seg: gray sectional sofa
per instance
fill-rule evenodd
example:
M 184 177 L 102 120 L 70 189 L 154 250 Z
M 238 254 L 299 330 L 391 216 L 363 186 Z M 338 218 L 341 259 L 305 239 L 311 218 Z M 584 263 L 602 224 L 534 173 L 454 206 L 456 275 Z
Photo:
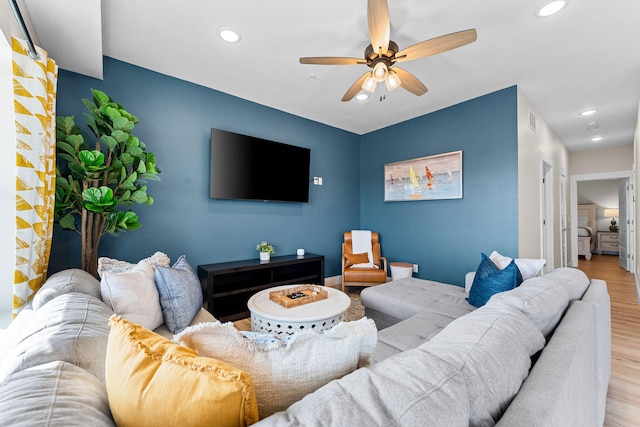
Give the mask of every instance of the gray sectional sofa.
M 572 426 L 602 425 L 610 366 L 610 322 L 609 299 L 604 281 L 590 280 L 576 269 L 559 269 L 544 276 L 526 280 L 519 288 L 496 295 L 484 306 L 477 309 L 466 302 L 464 288 L 409 278 L 366 289 L 361 294 L 367 315 L 376 321 L 380 329 L 372 364 L 325 385 L 288 408 L 258 422 L 259 426 L 345 426 L 349 425 L 456 426 Z M 78 270 L 70 270 L 52 276 L 34 298 L 33 309 L 23 312 L 12 324 L 0 353 L 0 425 L 113 425 L 104 383 L 104 357 L 108 334 L 107 322 L 112 312 L 101 300 L 98 281 Z M 213 320 L 204 311 L 193 322 Z M 169 331 L 157 331 L 168 337 Z
M 366 315 L 375 320 L 380 330 L 372 364 L 325 386 L 285 410 L 256 424 L 262 426 L 320 425 L 325 426 L 358 425 L 447 426 L 506 426 L 510 427 L 599 426 L 603 425 L 610 368 L 610 303 L 605 281 L 587 278 L 579 269 L 561 268 L 543 276 L 526 279 L 518 288 L 494 295 L 485 306 L 476 309 L 467 302 L 465 288 L 407 277 L 363 290 L 361 296 Z

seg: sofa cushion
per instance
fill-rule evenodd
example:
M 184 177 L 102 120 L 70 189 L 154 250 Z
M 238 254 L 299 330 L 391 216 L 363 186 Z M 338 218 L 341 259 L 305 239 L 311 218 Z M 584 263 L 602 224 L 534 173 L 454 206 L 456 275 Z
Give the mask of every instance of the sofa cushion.
M 100 257 L 98 260 L 98 267 L 97 272 L 99 277 L 102 277 L 104 272 L 115 273 L 122 273 L 130 271 L 138 264 L 105 257 Z M 164 252 L 155 252 L 154 254 L 139 261 L 140 262 L 144 262 L 154 267 L 159 266 L 170 267 L 170 259 Z
M 155 272 L 155 279 L 160 299 L 160 304 L 167 328 L 174 334 L 189 326 L 200 309 L 203 304 L 203 296 L 200 282 L 198 278 L 187 261 L 185 256 L 181 256 L 171 268 L 167 267 L 157 266 Z
M 594 350 L 596 339 L 593 326 L 595 322 L 594 312 L 589 305 L 576 300 L 570 304 L 566 314 L 540 355 L 520 390 L 499 422 L 499 426 L 510 427 L 586 426 L 603 426 L 605 408 L 597 403 L 598 397 L 606 394 L 607 384 L 597 385 L 596 369 L 597 363 Z
M 447 314 L 452 310 L 456 310 L 460 307 L 466 307 L 470 311 L 475 308 L 465 301 L 466 296 L 462 287 L 438 282 L 414 278 L 403 278 L 380 285 L 363 289 L 361 293 L 361 303 L 367 309 L 374 310 L 394 318 L 398 321 L 406 319 L 426 309 L 436 313 Z
M 108 319 L 113 313 L 102 301 L 89 295 L 74 292 L 56 297 L 33 314 L 23 332 L 21 339 L 4 361 L 0 375 L 0 379 L 24 369 L 53 361 L 65 361 L 81 367 L 104 382 L 104 371 L 105 355 L 109 330 Z
M 160 303 L 158 290 L 156 286 L 154 268 L 142 260 L 130 271 L 118 273 L 103 272 L 101 283 L 101 292 L 103 301 L 118 315 L 152 330 L 164 323 L 163 315 Z
M 205 425 L 228 426 L 244 426 L 257 422 L 257 409 L 252 379 L 247 373 L 221 361 L 198 356 L 195 351 L 181 346 L 142 327 L 120 317 L 112 316 L 106 359 L 106 386 L 112 413 L 116 424 L 120 426 L 154 426 L 158 425 L 179 426 L 198 426 Z
M 72 292 L 77 292 L 86 294 L 101 299 L 100 285 L 99 281 L 88 272 L 78 269 L 68 269 L 56 273 L 50 276 L 36 294 L 33 299 L 33 309 L 38 310 L 48 302 L 60 295 Z
M 431 307 L 411 317 L 378 332 L 378 342 L 372 356 L 372 361 L 378 362 L 397 353 L 418 347 L 428 341 L 436 335 L 452 321 L 472 311 L 473 307 L 468 304 L 459 306 L 451 305 L 445 310 L 435 310 Z M 436 305 L 435 308 L 440 308 L 442 305 Z
M 495 294 L 516 288 L 522 283 L 522 276 L 519 276 L 519 272 L 518 268 L 513 260 L 505 267 L 501 269 L 488 257 L 483 252 L 481 262 L 476 272 L 469 295 L 468 302 L 474 306 L 481 307 Z
M 296 427 L 301 426 L 345 426 L 349 425 L 366 426 L 469 426 L 470 407 L 466 384 L 459 372 L 459 367 L 451 364 L 441 357 L 432 355 L 419 349 L 413 349 L 396 355 L 366 368 L 362 368 L 340 379 L 333 381 L 290 406 L 286 411 L 277 413 L 259 422 L 256 426 Z
M 62 361 L 53 361 L 14 373 L 0 383 L 0 420 L 3 427 L 18 426 L 114 426 L 105 387 L 95 376 L 72 364 Z
M 549 336 L 560 320 L 569 303 L 569 296 L 565 288 L 553 280 L 547 279 L 547 275 L 540 277 L 536 277 L 529 279 L 516 289 L 495 295 L 490 299 L 489 303 L 496 302 L 510 305 L 520 310 L 534 322 L 545 336 Z
M 565 267 L 561 268 L 558 268 L 543 276 L 547 280 L 555 282 L 556 285 L 560 286 L 567 291 L 570 300 L 574 300 L 581 299 L 589 286 L 590 281 L 584 272 L 576 268 Z
M 545 339 L 534 323 L 520 311 L 507 305 L 487 305 L 453 321 L 430 341 L 418 348 L 432 355 L 441 358 L 457 368 L 466 385 L 470 406 L 469 425 L 480 426 L 492 426 L 499 419 L 527 377 L 531 364 L 531 356 L 544 347 Z
M 376 327 L 370 319 L 364 318 L 354 322 L 342 322 L 329 330 L 321 332 L 305 331 L 281 338 L 269 334 L 249 333 L 241 333 L 230 323 L 203 323 L 186 329 L 173 340 L 197 351 L 199 355 L 219 359 L 248 372 L 254 379 L 260 418 L 267 417 L 275 412 L 283 410 L 296 401 L 334 379 L 339 378 L 361 367 L 369 364 L 371 353 L 376 342 Z

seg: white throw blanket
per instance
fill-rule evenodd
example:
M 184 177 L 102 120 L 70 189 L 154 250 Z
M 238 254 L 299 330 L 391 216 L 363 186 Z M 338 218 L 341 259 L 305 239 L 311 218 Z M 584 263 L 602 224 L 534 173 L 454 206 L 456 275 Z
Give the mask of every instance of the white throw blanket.
M 367 230 L 352 230 L 352 253 L 354 254 L 367 253 L 369 261 L 368 263 L 355 264 L 353 267 L 360 268 L 373 268 L 377 267 L 373 263 L 373 257 L 371 239 L 371 231 Z

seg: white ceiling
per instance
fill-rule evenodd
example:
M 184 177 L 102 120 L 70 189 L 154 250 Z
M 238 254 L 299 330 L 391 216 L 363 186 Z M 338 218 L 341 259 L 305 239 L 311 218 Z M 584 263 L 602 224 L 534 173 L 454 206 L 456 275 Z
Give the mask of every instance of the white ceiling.
M 568 6 L 557 15 L 539 19 L 535 13 L 544 0 L 389 0 L 392 38 L 402 49 L 428 38 L 476 27 L 478 41 L 453 51 L 401 64 L 429 87 L 429 92 L 419 98 L 399 88 L 380 102 L 375 95 L 364 101 L 339 101 L 350 85 L 368 69 L 364 65 L 348 66 L 300 65 L 300 56 L 332 56 L 361 57 L 369 43 L 365 0 L 236 0 L 232 1 L 176 0 L 24 0 L 40 43 L 58 63 L 61 68 L 101 78 L 104 55 L 348 131 L 363 134 L 517 84 L 541 116 L 572 151 L 586 150 L 632 144 L 640 95 L 640 0 L 568 0 Z M 216 33 L 225 26 L 240 32 L 241 41 L 233 44 L 222 41 Z M 578 113 L 592 107 L 599 111 L 587 119 Z M 596 134 L 606 138 L 597 144 L 589 141 Z

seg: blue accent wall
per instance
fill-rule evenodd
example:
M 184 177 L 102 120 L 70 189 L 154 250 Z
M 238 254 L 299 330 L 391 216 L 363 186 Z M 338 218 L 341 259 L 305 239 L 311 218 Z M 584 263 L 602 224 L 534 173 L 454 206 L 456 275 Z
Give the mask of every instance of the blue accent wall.
M 103 81 L 61 70 L 59 74 L 57 102 L 57 115 L 75 115 L 77 124 L 87 131 L 82 98 L 91 98 L 90 87 L 102 90 L 140 119 L 134 132 L 156 156 L 161 172 L 161 182 L 149 181 L 149 194 L 156 200 L 153 206 L 137 205 L 133 208 L 139 215 L 142 227 L 138 230 L 115 237 L 108 235 L 102 237 L 99 255 L 135 262 L 157 251 L 166 252 L 174 262 L 183 253 L 194 268 L 199 264 L 257 258 L 256 244 L 265 239 L 275 246 L 276 255 L 295 254 L 297 247 L 325 256 L 325 272 L 327 276 L 340 275 L 340 248 L 343 231 L 359 227 L 359 148 L 360 136 L 132 65 L 105 57 Z M 210 128 L 220 128 L 311 149 L 310 176 L 323 176 L 323 186 L 310 185 L 309 203 L 292 203 L 215 200 L 209 198 Z M 55 226 L 50 266 L 50 272 L 80 265 L 80 235 Z M 270 171 L 265 167 L 265 180 Z
M 103 236 L 99 255 L 135 262 L 157 251 L 166 252 L 173 261 L 184 253 L 193 267 L 206 263 L 258 258 L 255 245 L 264 239 L 275 245 L 277 255 L 293 254 L 298 247 L 325 256 L 326 277 L 340 275 L 340 249 L 343 231 L 360 228 L 381 232 L 383 254 L 391 260 L 420 264 L 419 277 L 462 285 L 465 272 L 477 269 L 481 252 L 497 251 L 515 257 L 518 249 L 517 189 L 517 90 L 513 87 L 468 101 L 449 108 L 361 136 L 305 119 L 226 94 L 105 57 L 103 81 L 61 70 L 58 75 L 57 115 L 75 115 L 77 123 L 87 131 L 81 98 L 91 98 L 90 87 L 103 90 L 141 120 L 134 132 L 156 156 L 161 171 L 161 181 L 148 183 L 149 191 L 156 201 L 153 206 L 134 206 L 143 227 L 117 237 Z M 311 176 L 323 176 L 323 186 L 310 185 L 310 203 L 286 203 L 215 200 L 209 198 L 209 140 L 212 127 L 251 135 L 311 149 Z M 405 202 L 384 202 L 384 164 L 457 150 L 463 150 L 463 199 Z M 55 227 L 49 272 L 80 265 L 80 235 Z
M 420 265 L 417 277 L 460 285 L 464 284 L 464 273 L 477 270 L 482 252 L 489 254 L 493 249 L 515 258 L 518 248 L 517 91 L 515 86 L 364 135 L 361 142 L 361 228 L 379 231 L 383 252 L 389 262 L 402 261 Z M 463 152 L 463 199 L 384 202 L 384 164 L 449 152 L 458 150 Z

